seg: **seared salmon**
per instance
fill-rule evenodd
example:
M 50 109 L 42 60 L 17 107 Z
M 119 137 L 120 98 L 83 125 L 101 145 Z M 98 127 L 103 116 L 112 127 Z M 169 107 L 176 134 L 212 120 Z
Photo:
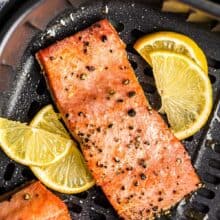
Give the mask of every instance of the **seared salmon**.
M 158 113 L 150 107 L 142 89 L 128 60 L 125 45 L 111 24 L 106 20 L 101 20 L 84 30 L 62 40 L 38 52 L 36 56 L 43 69 L 50 91 L 67 127 L 80 144 L 89 168 L 97 184 L 101 186 L 106 196 L 122 218 L 135 220 L 150 219 L 173 206 L 184 197 L 199 187 L 200 180 L 191 164 L 190 158 L 184 147 L 174 136 Z
M 9 201 L 5 201 L 0 203 L 0 219 L 3 220 L 71 220 L 71 219 L 66 206 L 58 197 L 53 194 L 48 190 L 38 181 L 38 182 L 33 183 L 28 186 L 15 194 L 12 197 Z

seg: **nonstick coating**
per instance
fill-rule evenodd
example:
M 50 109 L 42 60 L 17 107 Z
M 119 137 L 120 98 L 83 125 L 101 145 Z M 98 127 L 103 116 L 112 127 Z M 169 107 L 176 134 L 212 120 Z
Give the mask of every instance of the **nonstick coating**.
M 170 215 L 161 217 L 160 219 L 208 219 L 215 220 L 220 219 L 220 187 L 220 112 L 219 106 L 220 88 L 220 35 L 209 31 L 213 24 L 201 25 L 190 24 L 185 22 L 186 14 L 178 15 L 160 12 L 161 1 L 126 1 L 118 0 L 104 1 L 68 0 L 38 1 L 34 0 L 26 3 L 18 10 L 4 26 L 0 32 L 0 116 L 22 121 L 29 122 L 36 112 L 42 107 L 52 102 L 39 66 L 34 57 L 35 52 L 44 47 L 76 32 L 102 18 L 109 18 L 127 45 L 128 56 L 147 97 L 154 108 L 158 109 L 160 105 L 160 100 L 155 87 L 151 69 L 145 62 L 134 50 L 132 46 L 136 39 L 144 34 L 163 30 L 174 31 L 186 34 L 195 40 L 207 54 L 209 65 L 209 74 L 213 87 L 215 102 L 213 112 L 208 124 L 200 132 L 184 141 L 185 146 L 192 157 L 193 163 L 204 184 L 204 188 L 185 199 L 177 206 L 173 208 Z M 94 187 L 86 192 L 76 195 L 66 195 L 57 193 L 66 203 L 73 219 L 85 220 L 90 219 L 118 219 L 117 215 L 112 208 L 99 187 Z M 0 195 L 26 182 L 35 178 L 29 169 L 10 160 L 4 153 L 0 151 Z

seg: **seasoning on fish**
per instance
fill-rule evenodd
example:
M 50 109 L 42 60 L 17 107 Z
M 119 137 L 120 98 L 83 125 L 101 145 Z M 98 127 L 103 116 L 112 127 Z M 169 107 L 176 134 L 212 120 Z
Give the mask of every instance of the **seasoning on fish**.
M 50 91 L 66 125 L 80 144 L 89 168 L 94 177 L 115 209 L 122 218 L 135 220 L 150 219 L 169 209 L 190 193 L 196 190 L 199 186 L 200 181 L 191 163 L 190 158 L 180 141 L 176 139 L 158 113 L 149 106 L 143 91 L 128 60 L 124 44 L 111 24 L 107 20 L 103 20 L 82 31 L 64 39 L 38 52 L 36 56 L 44 71 Z M 85 80 L 81 80 L 76 76 L 83 73 L 87 74 Z M 61 55 L 66 58 L 62 60 L 55 59 Z M 93 66 L 94 71 L 89 71 L 88 66 Z M 84 53 L 85 47 L 83 42 L 89 42 Z M 83 111 L 84 117 L 78 115 Z M 66 113 L 69 113 L 69 117 L 65 118 Z M 112 96 L 109 91 L 115 91 Z M 51 61 L 50 56 L 56 58 Z M 68 87 L 68 93 L 64 89 Z M 72 72 L 76 73 L 71 77 Z M 111 48 L 112 53 L 108 53 Z M 63 79 L 68 76 L 67 80 Z
M 71 219 L 66 206 L 58 197 L 53 194 L 48 190 L 39 182 L 35 182 L 26 187 L 13 195 L 9 200 L 1 202 L 0 205 L 0 220 L 27 220 L 31 219 L 42 220 L 71 220 Z

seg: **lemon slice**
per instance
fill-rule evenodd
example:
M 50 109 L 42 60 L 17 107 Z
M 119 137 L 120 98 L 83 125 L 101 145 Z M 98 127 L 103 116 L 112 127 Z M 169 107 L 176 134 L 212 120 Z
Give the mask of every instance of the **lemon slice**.
M 95 184 L 95 182 L 90 173 L 85 163 L 84 159 L 82 155 L 75 144 L 72 140 L 72 145 L 67 154 L 60 160 L 53 164 L 46 166 L 42 167 L 36 166 L 32 166 L 30 167 L 33 172 L 36 176 L 38 178 L 48 187 L 59 192 L 64 193 L 70 194 L 77 193 L 85 191 L 91 187 Z M 33 119 L 30 124 L 33 127 L 43 128 L 50 132 L 54 132 L 60 134 L 64 136 L 69 136 L 63 125 L 60 121 L 58 115 L 54 111 L 52 106 L 48 105 L 41 110 Z
M 86 167 L 85 161 L 80 152 L 77 148 L 74 143 L 73 144 L 66 156 L 57 162 L 48 166 L 41 167 L 33 166 L 30 167 L 34 174 L 38 178 L 48 187 L 56 191 L 63 193 L 71 194 L 78 193 L 85 191 L 94 185 L 94 181 L 90 173 Z
M 158 91 L 161 97 L 162 105 L 161 109 L 166 113 L 171 128 L 178 139 L 183 139 L 192 135 L 202 128 L 202 127 L 207 121 L 212 109 L 212 89 L 210 81 L 208 77 L 200 67 L 190 59 L 183 55 L 172 52 L 162 51 L 154 51 L 149 54 L 152 62 L 153 71 Z
M 150 34 L 145 36 L 141 38 L 135 43 L 134 47 L 143 58 L 152 66 L 152 62 L 149 53 L 153 51 L 162 50 L 167 50 L 173 52 L 174 52 L 185 55 L 195 62 L 203 69 L 206 74 L 208 74 L 208 66 L 206 57 L 204 53 L 200 47 L 190 38 L 182 34 L 177 33 L 173 32 L 155 32 L 157 33 Z
M 38 112 L 32 120 L 30 124 L 31 125 L 36 128 L 44 129 L 45 130 L 55 134 L 58 134 L 66 138 L 70 138 L 70 136 L 69 134 L 63 125 L 60 121 L 61 118 L 58 113 L 55 113 L 52 105 L 47 105 Z
M 71 140 L 64 138 L 59 135 L 54 134 L 41 129 L 33 128 L 25 124 L 8 120 L 0 117 L 0 144 L 4 152 L 12 159 L 22 164 L 27 165 L 34 165 L 43 166 L 54 163 L 62 158 L 66 154 L 69 149 L 71 145 Z

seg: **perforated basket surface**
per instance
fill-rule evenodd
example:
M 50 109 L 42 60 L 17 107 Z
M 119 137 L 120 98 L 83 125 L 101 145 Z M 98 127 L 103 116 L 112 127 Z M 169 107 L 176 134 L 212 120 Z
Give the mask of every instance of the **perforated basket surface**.
M 173 209 L 170 215 L 161 217 L 161 219 L 196 219 L 208 219 L 215 220 L 220 219 L 220 122 L 220 35 L 209 31 L 213 24 L 199 25 L 185 23 L 186 14 L 178 15 L 160 12 L 161 1 L 157 0 L 133 1 L 113 0 L 109 1 L 69 0 L 49 0 L 39 1 L 33 0 L 25 2 L 18 7 L 13 7 L 14 13 L 7 17 L 8 21 L 0 21 L 4 25 L 0 31 L 0 116 L 25 122 L 29 122 L 37 111 L 42 107 L 52 102 L 39 66 L 34 57 L 35 52 L 56 41 L 72 34 L 88 26 L 94 22 L 102 18 L 110 19 L 127 45 L 127 49 L 130 61 L 145 92 L 147 97 L 154 108 L 158 109 L 160 105 L 160 100 L 155 87 L 151 70 L 144 60 L 134 51 L 132 46 L 135 40 L 144 34 L 162 30 L 174 31 L 186 34 L 195 40 L 205 52 L 208 58 L 209 66 L 209 75 L 213 86 L 214 96 L 214 108 L 208 124 L 200 132 L 183 142 L 191 156 L 194 165 L 205 186 L 197 192 L 185 199 Z M 58 194 L 66 203 L 73 219 L 85 220 L 94 219 L 119 219 L 117 215 L 103 194 L 100 188 L 94 187 L 86 192 L 76 195 L 70 195 Z M 29 169 L 10 160 L 4 153 L 0 151 L 0 195 L 28 181 L 35 178 Z

